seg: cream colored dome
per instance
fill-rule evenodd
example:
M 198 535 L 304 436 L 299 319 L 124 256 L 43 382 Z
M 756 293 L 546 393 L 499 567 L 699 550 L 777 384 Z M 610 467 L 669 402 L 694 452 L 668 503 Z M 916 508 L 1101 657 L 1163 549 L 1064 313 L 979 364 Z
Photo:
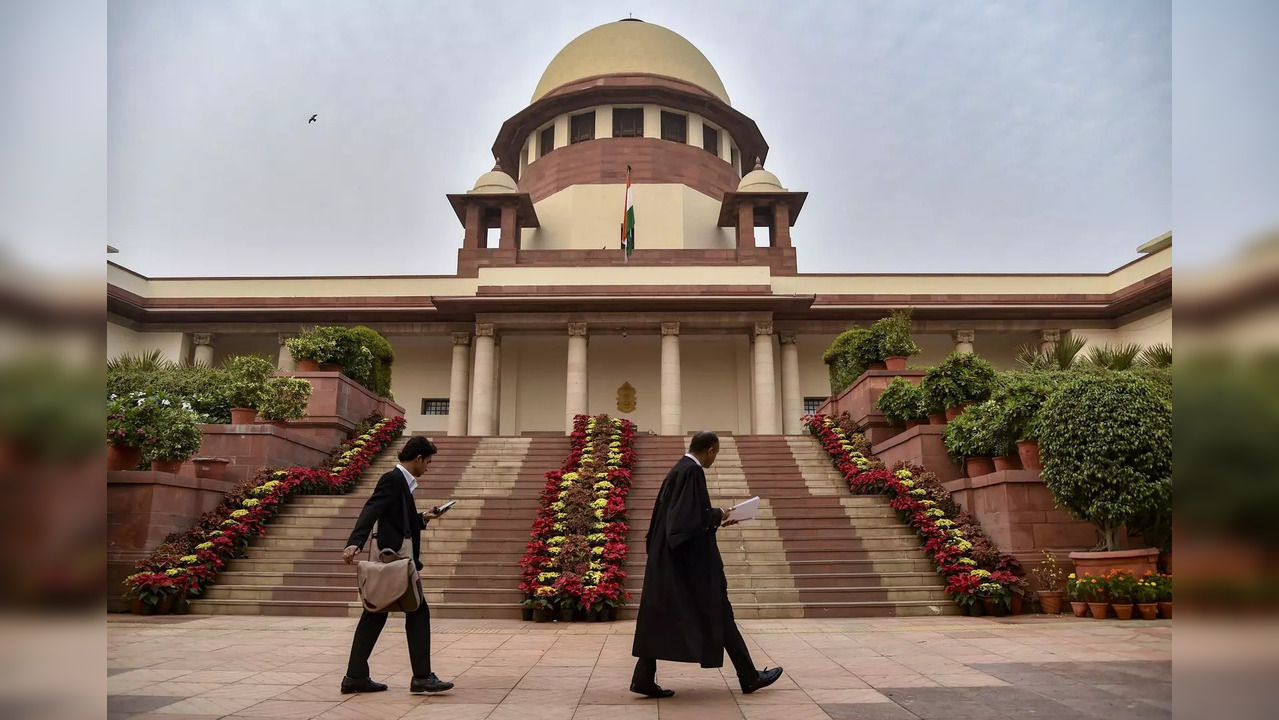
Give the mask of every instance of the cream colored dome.
M 494 169 L 481 175 L 477 180 L 473 188 L 469 193 L 477 194 L 518 193 L 518 187 L 516 181 L 509 175 L 496 166 Z
M 667 76 L 695 84 L 726 103 L 730 101 L 719 75 L 703 54 L 685 38 L 666 28 L 654 24 L 628 19 L 596 27 L 575 38 L 555 56 L 541 77 L 530 102 L 535 102 L 556 88 L 581 79 L 607 74 L 646 73 Z
M 737 189 L 738 192 L 786 192 L 776 175 L 764 169 L 757 161 L 756 167 L 742 178 Z

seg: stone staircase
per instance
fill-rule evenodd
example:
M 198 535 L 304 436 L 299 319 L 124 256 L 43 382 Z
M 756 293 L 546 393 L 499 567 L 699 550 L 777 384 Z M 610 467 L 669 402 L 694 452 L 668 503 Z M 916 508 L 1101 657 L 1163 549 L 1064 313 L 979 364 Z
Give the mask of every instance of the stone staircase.
M 420 481 L 415 497 L 420 510 L 453 498 L 458 503 L 442 520 L 433 523 L 422 536 L 423 588 L 434 617 L 518 618 L 520 614 L 519 567 L 546 472 L 559 467 L 569 452 L 569 438 L 445 438 L 434 440 L 440 451 Z M 326 616 L 359 616 L 354 567 L 341 562 L 340 553 L 361 508 L 382 474 L 395 466 L 394 452 L 389 450 L 376 459 L 353 492 L 344 496 L 296 496 L 270 524 L 267 535 L 254 542 L 246 559 L 235 560 L 202 597 L 192 602 L 192 613 Z
M 852 496 L 820 447 L 808 436 L 722 436 L 719 456 L 706 476 L 712 501 L 726 507 L 758 494 L 762 498 L 758 518 L 719 532 L 719 544 L 736 617 L 744 618 L 907 616 L 957 614 L 940 578 L 931 568 L 915 534 L 898 520 L 883 496 Z M 684 452 L 685 437 L 649 437 L 636 438 L 638 459 L 629 502 L 631 524 L 627 587 L 635 597 L 623 616 L 634 616 L 644 571 L 644 537 L 658 489 L 665 474 Z

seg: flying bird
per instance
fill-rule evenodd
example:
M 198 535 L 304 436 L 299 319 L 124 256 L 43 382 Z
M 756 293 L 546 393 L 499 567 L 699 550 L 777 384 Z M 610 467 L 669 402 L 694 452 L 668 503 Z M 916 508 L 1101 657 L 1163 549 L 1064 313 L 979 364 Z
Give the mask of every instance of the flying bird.
M 308 121 L 308 124 L 316 122 L 318 117 L 318 114 L 313 114 Z

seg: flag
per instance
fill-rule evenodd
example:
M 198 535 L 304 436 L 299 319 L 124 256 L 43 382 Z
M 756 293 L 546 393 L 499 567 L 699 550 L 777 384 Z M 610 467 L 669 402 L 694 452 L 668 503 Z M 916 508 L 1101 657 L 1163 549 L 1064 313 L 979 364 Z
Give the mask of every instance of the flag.
M 631 182 L 631 168 L 628 164 L 625 198 L 625 207 L 623 221 L 621 227 L 621 246 L 628 262 L 634 248 L 635 230 L 635 216 L 633 206 Z

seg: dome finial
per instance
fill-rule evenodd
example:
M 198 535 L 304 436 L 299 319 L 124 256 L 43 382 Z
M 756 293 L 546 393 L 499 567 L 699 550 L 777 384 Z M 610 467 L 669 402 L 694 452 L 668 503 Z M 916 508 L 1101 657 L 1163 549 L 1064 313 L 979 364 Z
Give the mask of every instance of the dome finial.
M 761 158 L 756 155 L 755 160 L 754 170 L 759 170 L 763 169 Z
M 500 158 L 495 155 L 494 158 L 494 166 L 492 170 L 498 172 L 502 171 L 501 162 Z

